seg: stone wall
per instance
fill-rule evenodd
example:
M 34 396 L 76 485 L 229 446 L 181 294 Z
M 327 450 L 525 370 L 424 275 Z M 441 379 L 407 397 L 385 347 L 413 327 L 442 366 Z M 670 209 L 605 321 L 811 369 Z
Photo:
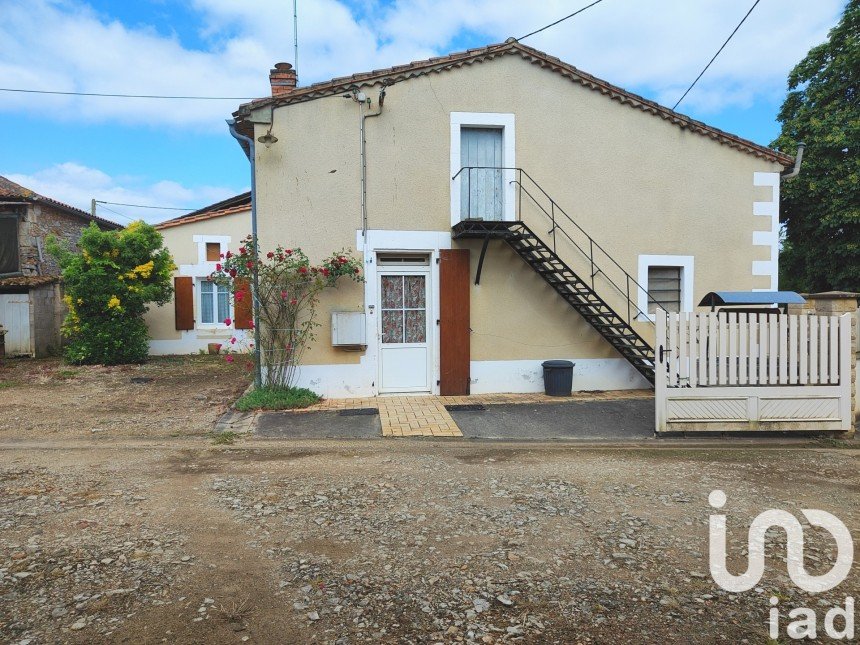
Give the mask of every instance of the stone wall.
M 19 227 L 19 242 L 21 270 L 24 275 L 58 275 L 60 270 L 55 259 L 48 254 L 46 247 L 46 239 L 52 235 L 69 243 L 72 249 L 77 249 L 77 243 L 82 231 L 89 223 L 79 218 L 44 204 L 32 204 L 27 208 L 26 215 Z
M 33 344 L 37 358 L 59 354 L 61 346 L 60 325 L 62 313 L 62 301 L 60 295 L 60 287 L 58 283 L 32 288 L 30 292 L 31 328 L 33 336 Z

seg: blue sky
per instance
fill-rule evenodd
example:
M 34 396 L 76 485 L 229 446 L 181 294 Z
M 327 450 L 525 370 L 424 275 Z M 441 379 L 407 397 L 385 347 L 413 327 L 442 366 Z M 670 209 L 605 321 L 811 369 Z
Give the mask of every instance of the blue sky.
M 268 94 L 268 68 L 278 60 L 292 61 L 292 3 L 287 0 L 138 0 L 130 3 L 111 0 L 0 0 L 0 87 L 95 92 L 253 96 Z M 248 163 L 223 124 L 240 101 L 163 101 L 139 99 L 63 98 L 0 92 L 0 174 L 45 194 L 87 208 L 91 199 L 195 208 L 248 189 Z M 531 31 L 588 3 L 584 0 L 524 3 L 519 0 L 421 0 L 377 1 L 299 0 L 300 84 L 496 42 Z M 525 41 L 604 79 L 671 106 L 749 8 L 751 0 L 606 0 L 579 16 Z M 844 0 L 763 0 L 721 56 L 678 110 L 764 145 L 780 130 L 775 117 L 784 96 L 786 72 L 837 23 Z M 110 207 L 126 216 L 158 221 L 176 213 Z M 101 215 L 126 222 L 109 211 Z

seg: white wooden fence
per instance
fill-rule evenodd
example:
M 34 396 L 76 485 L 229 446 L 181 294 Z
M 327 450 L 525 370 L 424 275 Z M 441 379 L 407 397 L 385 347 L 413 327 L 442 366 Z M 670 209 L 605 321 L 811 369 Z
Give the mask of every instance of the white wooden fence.
M 852 315 L 827 316 L 741 313 L 725 311 L 705 314 L 675 313 L 657 315 L 655 388 L 656 404 L 656 426 L 658 433 L 705 431 L 850 431 L 852 421 L 852 366 L 854 359 L 851 336 Z

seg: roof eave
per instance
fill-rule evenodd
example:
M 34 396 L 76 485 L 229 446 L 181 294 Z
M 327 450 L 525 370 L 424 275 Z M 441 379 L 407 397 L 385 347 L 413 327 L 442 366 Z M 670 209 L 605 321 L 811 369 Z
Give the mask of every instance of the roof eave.
M 304 87 L 276 97 L 266 97 L 242 104 L 233 115 L 236 119 L 238 128 L 245 134 L 253 137 L 253 124 L 248 120 L 254 110 L 270 105 L 274 108 L 336 95 L 356 86 L 364 86 L 384 83 L 390 84 L 431 73 L 436 73 L 481 60 L 489 60 L 503 55 L 517 54 L 543 67 L 548 67 L 573 81 L 607 96 L 611 99 L 660 117 L 679 127 L 710 138 L 739 151 L 763 158 L 786 167 L 792 166 L 795 160 L 792 156 L 756 143 L 706 124 L 584 72 L 557 58 L 510 39 L 503 43 L 379 70 L 342 77 Z

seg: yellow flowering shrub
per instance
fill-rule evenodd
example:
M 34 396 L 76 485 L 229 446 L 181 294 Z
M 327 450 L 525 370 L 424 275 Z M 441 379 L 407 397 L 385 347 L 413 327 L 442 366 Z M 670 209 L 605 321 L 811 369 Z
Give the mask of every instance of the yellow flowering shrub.
M 148 352 L 148 330 L 142 318 L 150 303 L 165 304 L 172 296 L 172 274 L 174 263 L 167 249 L 163 248 L 163 238 L 155 228 L 142 222 L 135 222 L 122 231 L 102 231 L 94 223 L 84 230 L 78 244 L 81 252 L 74 252 L 53 239 L 49 241 L 48 250 L 59 260 L 66 292 L 64 301 L 69 311 L 63 329 L 68 341 L 65 347 L 66 359 L 74 363 L 97 363 L 110 364 L 140 362 L 146 359 Z

